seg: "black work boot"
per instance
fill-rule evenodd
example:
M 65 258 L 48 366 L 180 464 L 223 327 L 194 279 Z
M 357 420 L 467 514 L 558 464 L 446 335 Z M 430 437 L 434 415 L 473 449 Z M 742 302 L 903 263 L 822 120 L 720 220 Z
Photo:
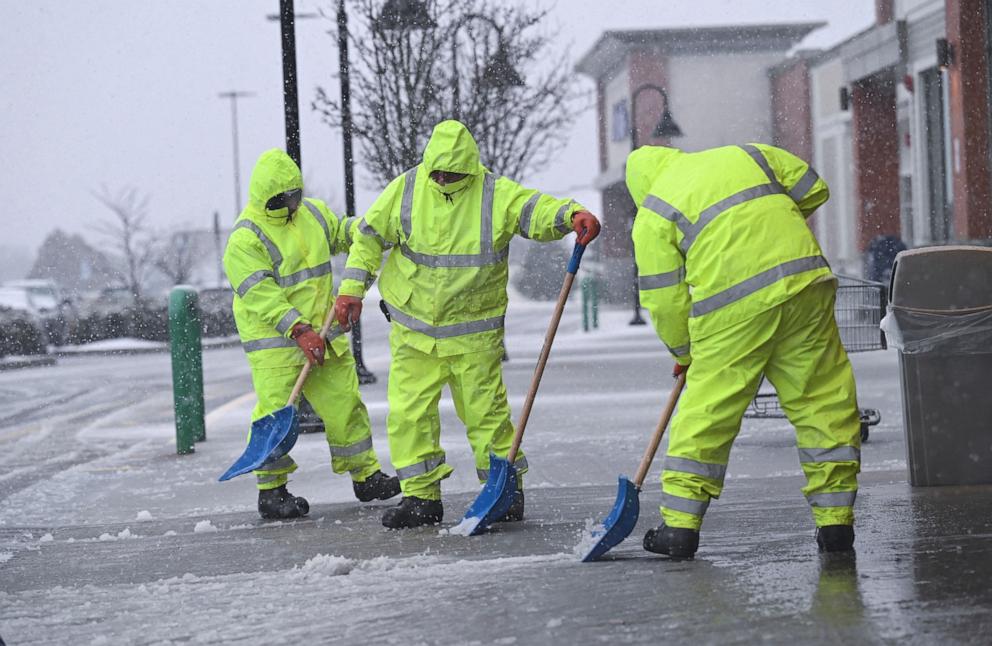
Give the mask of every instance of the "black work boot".
M 294 496 L 287 491 L 286 484 L 273 489 L 259 490 L 258 503 L 258 512 L 263 519 L 288 519 L 301 517 L 307 515 L 309 511 L 309 504 L 305 498 Z
M 853 525 L 830 525 L 826 526 L 818 527 L 816 531 L 816 541 L 818 546 L 819 552 L 842 552 L 853 551 L 854 537 Z
M 649 530 L 644 536 L 643 547 L 648 551 L 660 554 L 668 555 L 673 559 L 679 560 L 684 559 L 692 559 L 698 548 L 699 538 L 699 532 L 693 529 L 669 527 L 663 523 L 657 527 Z
M 518 522 L 523 520 L 524 514 L 525 503 L 523 490 L 517 490 L 514 495 L 511 505 L 505 514 L 492 522 Z
M 443 506 L 440 500 L 428 500 L 410 496 L 405 496 L 397 506 L 386 510 L 382 515 L 382 525 L 391 529 L 412 528 L 424 525 L 439 524 L 443 518 Z
M 353 488 L 356 498 L 362 502 L 369 502 L 373 500 L 386 500 L 399 494 L 401 492 L 398 477 L 394 476 L 386 476 L 382 471 L 377 471 L 361 482 L 353 481 Z

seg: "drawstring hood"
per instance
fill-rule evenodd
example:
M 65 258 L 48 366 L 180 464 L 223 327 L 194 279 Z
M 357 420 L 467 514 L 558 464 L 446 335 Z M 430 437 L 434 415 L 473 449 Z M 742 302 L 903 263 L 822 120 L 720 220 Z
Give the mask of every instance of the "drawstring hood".
M 291 221 L 297 209 L 290 210 L 286 207 L 275 209 L 269 209 L 265 206 L 272 198 L 293 190 L 303 191 L 303 181 L 300 169 L 284 150 L 274 148 L 263 153 L 259 158 L 252 172 L 249 187 L 249 207 L 264 213 L 269 218 L 283 224 Z
M 465 174 L 464 178 L 442 185 L 431 179 L 431 186 L 444 196 L 446 202 L 453 203 L 455 196 L 470 187 L 477 177 L 482 176 L 487 170 L 481 163 L 478 145 L 469 131 L 462 123 L 454 120 L 446 120 L 436 126 L 424 151 L 422 163 L 428 175 L 435 171 Z
M 677 148 L 657 146 L 641 146 L 628 156 L 626 166 L 626 183 L 634 203 L 639 207 L 643 202 L 657 177 L 677 158 L 685 153 Z

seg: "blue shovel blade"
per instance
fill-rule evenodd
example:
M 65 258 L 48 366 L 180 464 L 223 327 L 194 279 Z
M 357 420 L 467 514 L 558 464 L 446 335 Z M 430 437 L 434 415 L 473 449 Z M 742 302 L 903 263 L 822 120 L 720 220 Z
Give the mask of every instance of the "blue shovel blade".
M 491 454 L 489 476 L 485 485 L 473 503 L 466 512 L 460 526 L 469 529 L 467 535 L 476 535 L 482 532 L 497 519 L 503 516 L 509 509 L 512 504 L 517 487 L 517 469 L 505 459 Z
M 289 405 L 255 421 L 252 425 L 248 445 L 243 453 L 224 474 L 219 477 L 219 481 L 225 481 L 257 469 L 267 462 L 275 460 L 288 453 L 295 444 L 299 433 L 298 416 L 294 406 Z
M 591 548 L 581 560 L 588 563 L 597 559 L 624 540 L 633 530 L 637 523 L 639 516 L 639 489 L 625 476 L 620 475 L 619 480 L 618 493 L 613 507 L 610 513 L 602 524 L 602 529 L 594 533 L 592 538 L 596 541 Z

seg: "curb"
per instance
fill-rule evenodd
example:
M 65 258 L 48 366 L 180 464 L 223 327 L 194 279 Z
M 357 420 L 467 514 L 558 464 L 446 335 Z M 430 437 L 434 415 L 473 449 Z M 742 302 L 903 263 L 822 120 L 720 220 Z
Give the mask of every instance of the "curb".
M 93 356 L 125 356 L 147 354 L 166 353 L 170 351 L 170 345 L 166 342 L 158 346 L 127 349 L 89 350 L 84 349 L 74 350 L 54 349 L 53 354 L 58 357 Z M 201 346 L 204 351 L 215 349 L 235 347 L 241 345 L 240 339 L 231 339 L 216 342 L 204 343 Z
M 58 362 L 56 356 L 50 355 L 41 355 L 36 357 L 20 357 L 14 360 L 9 361 L 0 359 L 0 371 L 14 370 L 34 367 L 38 367 L 55 365 Z

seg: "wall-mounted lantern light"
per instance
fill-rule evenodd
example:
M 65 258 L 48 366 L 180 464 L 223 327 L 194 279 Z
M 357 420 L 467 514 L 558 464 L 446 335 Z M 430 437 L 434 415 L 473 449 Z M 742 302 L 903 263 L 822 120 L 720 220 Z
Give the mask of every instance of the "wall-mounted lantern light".
M 953 47 L 946 38 L 938 38 L 936 41 L 937 64 L 940 70 L 946 72 L 953 62 Z
M 848 111 L 850 106 L 850 99 L 849 88 L 846 86 L 842 86 L 839 91 L 839 103 L 841 111 Z

